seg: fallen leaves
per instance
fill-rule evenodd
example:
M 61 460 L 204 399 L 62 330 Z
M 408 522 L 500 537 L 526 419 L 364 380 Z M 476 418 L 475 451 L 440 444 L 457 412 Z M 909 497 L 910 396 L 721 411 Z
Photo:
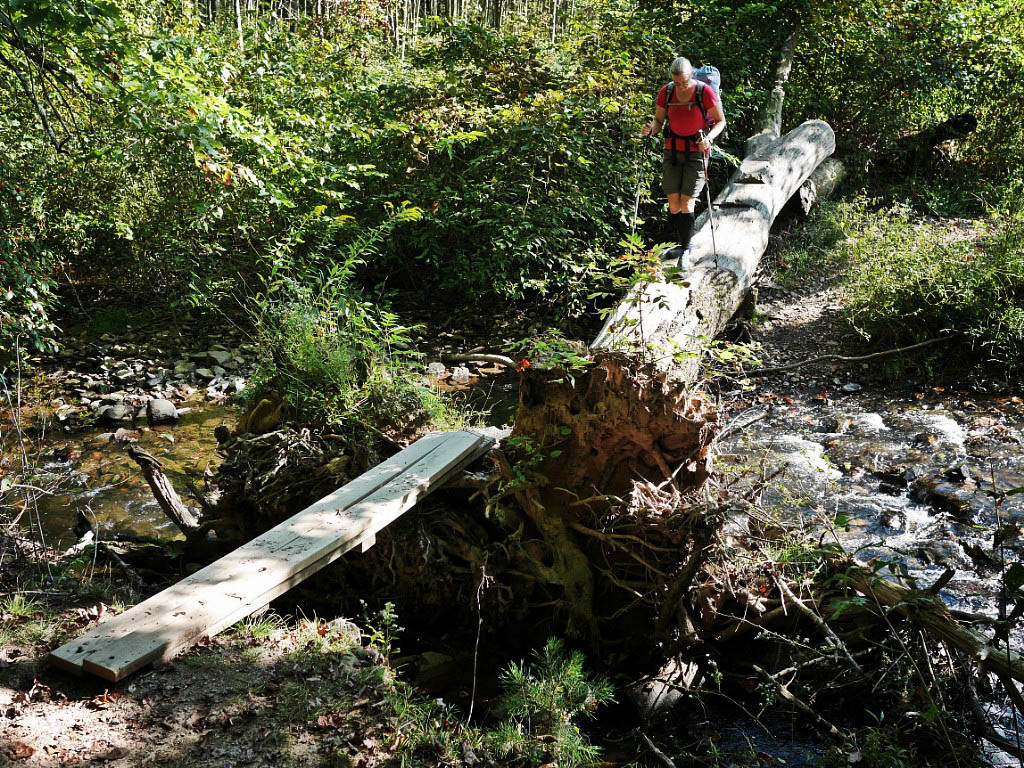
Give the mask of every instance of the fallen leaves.
M 18 760 L 25 760 L 31 757 L 35 752 L 34 748 L 23 742 L 14 742 L 8 749 L 11 759 Z
M 75 609 L 75 614 L 80 620 L 84 620 L 88 623 L 94 623 L 99 621 L 105 614 L 107 607 L 104 603 L 100 602 L 95 605 L 87 608 L 79 608 Z
M 106 710 L 123 695 L 120 691 L 104 691 L 104 693 L 95 697 L 86 704 L 88 708 L 96 710 Z

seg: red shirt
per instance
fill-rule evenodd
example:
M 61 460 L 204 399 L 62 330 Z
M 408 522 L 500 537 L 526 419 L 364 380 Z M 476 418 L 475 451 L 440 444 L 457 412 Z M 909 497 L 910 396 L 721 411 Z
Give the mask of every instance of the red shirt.
M 691 97 L 690 102 L 677 106 L 680 101 L 680 90 L 677 85 L 673 91 L 673 105 L 667 108 L 667 120 L 673 133 L 679 136 L 690 136 L 701 130 L 707 130 L 711 123 L 706 124 L 699 108 L 694 100 L 696 96 Z M 704 84 L 703 93 L 703 101 L 706 110 L 710 113 L 713 108 L 720 103 L 719 97 L 712 86 Z M 657 107 L 666 107 L 668 83 L 659 90 L 656 101 Z M 679 150 L 685 150 L 687 142 L 679 138 L 676 143 Z M 672 149 L 672 139 L 666 135 L 664 149 Z

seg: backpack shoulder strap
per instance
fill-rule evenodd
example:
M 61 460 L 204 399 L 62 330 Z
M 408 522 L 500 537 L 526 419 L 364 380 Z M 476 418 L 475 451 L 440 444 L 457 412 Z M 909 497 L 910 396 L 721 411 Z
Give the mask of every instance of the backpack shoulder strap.
M 704 99 L 706 84 L 699 80 L 695 80 L 695 85 L 696 85 L 694 97 L 706 125 L 708 122 L 708 115 L 706 107 L 704 103 Z
M 666 90 L 666 111 L 671 103 L 674 93 L 674 82 L 668 82 Z

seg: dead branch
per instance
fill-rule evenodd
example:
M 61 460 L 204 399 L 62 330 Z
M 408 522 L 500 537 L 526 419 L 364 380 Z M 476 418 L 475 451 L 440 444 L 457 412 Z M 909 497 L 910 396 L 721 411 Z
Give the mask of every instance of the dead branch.
M 160 507 L 172 522 L 185 534 L 186 538 L 193 538 L 200 526 L 198 518 L 180 499 L 167 477 L 162 471 L 162 464 L 150 454 L 134 446 L 129 446 L 127 451 L 129 455 L 140 467 Z
M 997 648 L 984 635 L 959 623 L 937 597 L 927 590 L 912 589 L 898 585 L 880 576 L 864 564 L 851 558 L 840 564 L 837 571 L 845 573 L 851 586 L 859 592 L 876 600 L 880 607 L 892 610 L 917 624 L 930 634 L 957 648 L 986 669 L 1001 677 L 1005 677 L 1024 683 L 1024 658 L 1009 648 Z
M 847 740 L 848 736 L 822 717 L 809 706 L 797 697 L 782 684 L 766 671 L 757 665 L 752 665 L 755 672 L 767 683 L 777 690 L 781 697 L 810 718 L 813 723 L 830 735 L 841 740 Z
M 134 589 L 141 591 L 146 588 L 146 583 L 106 542 L 98 542 L 97 546 L 101 552 L 118 566 L 126 576 Z
M 639 734 L 647 747 L 656 758 L 660 761 L 668 768 L 676 768 L 675 764 L 664 752 L 660 750 L 646 734 L 639 730 Z
M 948 340 L 948 336 L 930 339 L 913 345 L 882 351 L 861 356 L 844 356 L 836 354 L 828 354 L 781 366 L 750 371 L 751 376 L 765 376 L 805 366 L 814 363 L 827 361 L 848 362 L 862 362 L 886 356 L 912 351 L 941 341 Z
M 447 363 L 457 363 L 475 361 L 487 362 L 500 365 L 511 368 L 515 366 L 515 361 L 508 357 L 503 355 L 493 354 L 467 353 L 461 353 L 457 354 L 446 354 L 440 355 L 440 361 Z
M 824 632 L 834 645 L 845 657 L 853 667 L 861 676 L 865 675 L 864 671 L 852 656 L 844 643 L 820 616 L 803 602 L 789 587 L 782 578 L 776 578 L 775 581 L 782 595 Z
M 983 738 L 999 748 L 1019 759 L 1024 761 L 1024 752 L 1019 741 L 1012 741 L 1002 736 L 989 721 L 978 695 L 973 677 L 968 671 L 966 678 L 966 689 L 972 713 Z
M 785 86 L 788 81 L 794 58 L 799 35 L 799 30 L 793 30 L 787 37 L 779 51 L 772 88 L 761 119 L 760 131 L 746 140 L 744 151 L 748 157 L 781 135 L 782 115 L 785 93 Z

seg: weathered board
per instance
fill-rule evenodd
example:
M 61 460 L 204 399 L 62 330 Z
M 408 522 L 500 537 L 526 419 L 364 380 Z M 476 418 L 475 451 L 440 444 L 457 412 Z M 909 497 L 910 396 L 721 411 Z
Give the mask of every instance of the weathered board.
M 214 635 L 267 603 L 353 548 L 372 546 L 377 532 L 411 508 L 417 500 L 492 447 L 494 439 L 472 431 L 431 434 L 238 549 L 149 599 L 50 653 L 49 661 L 56 666 L 78 674 L 89 672 L 111 681 L 119 680 L 157 658 L 167 659 L 204 636 Z

